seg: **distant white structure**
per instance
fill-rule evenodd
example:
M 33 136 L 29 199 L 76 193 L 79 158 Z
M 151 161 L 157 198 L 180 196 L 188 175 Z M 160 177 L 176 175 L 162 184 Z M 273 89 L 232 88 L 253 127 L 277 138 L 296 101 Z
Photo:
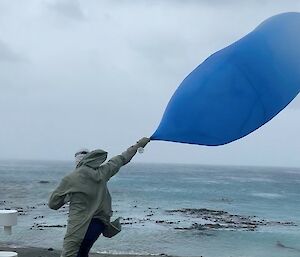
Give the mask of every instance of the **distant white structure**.
M 4 233 L 8 235 L 11 235 L 12 233 L 12 226 L 15 226 L 17 223 L 17 217 L 18 213 L 17 210 L 0 210 L 0 226 L 3 226 L 4 228 Z M 15 252 L 5 251 L 0 251 L 0 257 L 16 257 L 19 255 Z
M 5 234 L 10 235 L 11 235 L 12 231 L 12 226 L 18 225 L 17 224 L 17 214 L 18 214 L 17 210 L 0 210 L 0 226 L 4 226 L 4 230 Z

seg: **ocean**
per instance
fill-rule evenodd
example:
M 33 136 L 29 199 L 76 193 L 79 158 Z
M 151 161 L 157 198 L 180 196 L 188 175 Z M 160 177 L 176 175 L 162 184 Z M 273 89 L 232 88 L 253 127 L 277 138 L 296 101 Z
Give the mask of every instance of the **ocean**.
M 113 201 L 114 217 L 122 217 L 122 232 L 112 239 L 100 237 L 93 248 L 93 252 L 110 253 L 155 254 L 159 255 L 163 254 L 180 256 L 229 257 L 300 257 L 300 168 L 243 167 L 161 164 L 142 164 L 132 163 L 122 168 L 119 173 L 110 180 L 109 185 Z M 0 231 L 0 242 L 13 245 L 52 248 L 61 249 L 64 235 L 68 209 L 64 208 L 59 211 L 50 210 L 47 206 L 48 197 L 63 176 L 73 169 L 73 163 L 54 161 L 0 161 L 0 209 L 15 208 L 19 210 L 18 225 L 13 228 L 13 234 L 9 237 Z

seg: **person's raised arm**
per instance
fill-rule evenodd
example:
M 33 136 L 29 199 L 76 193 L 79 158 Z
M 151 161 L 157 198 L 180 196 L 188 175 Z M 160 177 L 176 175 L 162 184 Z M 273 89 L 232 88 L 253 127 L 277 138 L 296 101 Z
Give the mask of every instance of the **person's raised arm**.
M 107 181 L 118 172 L 120 168 L 130 162 L 131 160 L 137 152 L 137 149 L 140 147 L 144 148 L 150 141 L 150 139 L 145 137 L 141 139 L 135 144 L 130 147 L 125 151 L 123 153 L 112 158 L 106 163 L 100 166 L 97 171 L 100 178 L 101 179 L 103 179 Z

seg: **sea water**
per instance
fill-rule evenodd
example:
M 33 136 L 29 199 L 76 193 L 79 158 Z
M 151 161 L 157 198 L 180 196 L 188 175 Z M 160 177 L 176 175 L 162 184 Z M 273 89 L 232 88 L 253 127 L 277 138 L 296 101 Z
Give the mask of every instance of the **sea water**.
M 300 257 L 300 169 L 294 168 L 233 167 L 225 166 L 215 166 L 160 164 L 141 164 L 131 163 L 122 168 L 119 173 L 108 182 L 113 201 L 114 217 L 122 217 L 123 226 L 122 232 L 112 239 L 100 237 L 94 246 L 93 251 L 107 253 L 157 254 L 165 254 L 181 256 L 228 257 Z M 61 249 L 67 218 L 67 208 L 57 211 L 50 210 L 47 206 L 49 196 L 64 175 L 68 174 L 73 168 L 73 163 L 69 162 L 31 161 L 0 161 L 0 209 L 15 208 L 19 209 L 18 225 L 13 228 L 13 234 L 9 237 L 0 232 L 0 242 L 21 245 Z M 257 226 L 254 230 L 235 228 L 191 229 L 194 223 L 203 224 L 212 222 L 179 211 L 185 209 L 207 209 L 227 212 L 231 215 L 237 215 L 243 217 L 251 217 L 260 221 L 268 221 L 267 225 Z

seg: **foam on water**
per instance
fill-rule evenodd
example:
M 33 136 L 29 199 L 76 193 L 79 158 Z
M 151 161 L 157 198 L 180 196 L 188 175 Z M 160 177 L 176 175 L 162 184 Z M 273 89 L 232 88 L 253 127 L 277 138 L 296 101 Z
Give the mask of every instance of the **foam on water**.
M 274 193 L 266 193 L 260 192 L 262 193 L 252 193 L 253 196 L 262 197 L 260 198 L 274 199 L 286 197 L 280 194 Z

